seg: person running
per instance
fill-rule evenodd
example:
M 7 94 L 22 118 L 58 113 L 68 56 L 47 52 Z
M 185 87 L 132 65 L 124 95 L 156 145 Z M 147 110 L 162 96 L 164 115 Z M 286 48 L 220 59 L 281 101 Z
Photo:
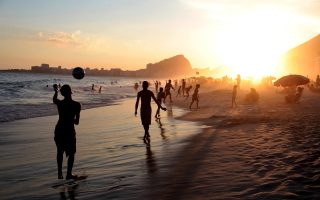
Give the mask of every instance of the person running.
M 235 106 L 233 105 L 237 106 L 236 100 L 237 92 L 237 85 L 234 85 L 232 93 L 232 108 Z
M 137 111 L 139 104 L 140 98 L 141 100 L 141 104 L 140 113 L 141 121 L 145 131 L 144 138 L 144 140 L 150 137 L 149 132 L 149 127 L 151 123 L 151 115 L 152 111 L 151 106 L 151 98 L 153 99 L 158 106 L 159 107 L 163 110 L 166 111 L 166 108 L 162 107 L 158 101 L 155 97 L 153 92 L 149 90 L 148 89 L 149 84 L 147 81 L 143 81 L 142 88 L 143 86 L 143 91 L 142 89 L 139 93 L 138 91 L 135 107 L 135 115 L 137 115 Z
M 182 86 L 179 86 L 179 89 L 178 89 L 176 97 L 180 97 L 181 95 L 181 90 Z
M 58 179 L 63 179 L 62 169 L 63 157 L 64 151 L 68 159 L 67 174 L 66 179 L 73 179 L 78 176 L 73 175 L 72 172 L 76 150 L 76 134 L 74 125 L 78 125 L 80 119 L 81 103 L 72 100 L 72 93 L 70 85 L 63 85 L 60 90 L 61 95 L 65 98 L 62 100 L 58 100 L 58 87 L 56 84 L 53 86 L 55 92 L 53 98 L 53 103 L 57 105 L 59 115 L 59 119 L 56 125 L 54 133 L 55 133 L 54 138 L 56 144 L 57 150 Z
M 189 109 L 191 109 L 193 103 L 196 101 L 197 109 L 199 108 L 198 103 L 199 105 L 199 90 L 200 86 L 201 85 L 197 84 L 193 94 L 192 96 L 192 100 L 190 104 Z
M 165 92 L 164 94 L 163 89 L 164 88 L 160 87 L 160 90 L 158 94 L 157 95 L 157 100 L 161 106 L 162 103 L 162 99 L 166 98 L 165 97 Z M 158 105 L 157 111 L 155 117 L 155 118 L 159 118 L 160 116 L 160 108 Z
M 170 98 L 170 104 L 172 101 L 171 90 L 170 92 L 171 89 L 175 90 L 172 85 L 171 82 L 171 80 L 169 80 L 167 84 L 166 82 L 165 89 L 165 93 L 164 104 L 168 95 Z
M 189 87 L 187 87 L 185 91 L 186 91 L 186 99 L 188 99 L 190 91 L 192 88 L 191 84 Z

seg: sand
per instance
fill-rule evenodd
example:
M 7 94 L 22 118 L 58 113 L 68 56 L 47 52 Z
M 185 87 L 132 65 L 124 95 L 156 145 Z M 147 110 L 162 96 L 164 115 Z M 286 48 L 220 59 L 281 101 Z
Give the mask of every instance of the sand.
M 246 90 L 242 89 L 239 94 L 237 108 L 231 108 L 231 90 L 219 90 L 208 92 L 201 92 L 200 97 L 200 109 L 195 109 L 178 119 L 197 121 L 210 126 L 201 133 L 194 136 L 188 145 L 177 154 L 173 161 L 175 165 L 170 172 L 158 178 L 150 188 L 149 197 L 157 197 L 157 199 L 317 199 L 320 194 L 320 158 L 320 133 L 319 115 L 320 107 L 319 103 L 320 96 L 310 93 L 306 91 L 299 104 L 285 105 L 283 95 L 276 94 L 274 89 L 264 90 L 260 94 L 261 98 L 258 104 L 247 104 L 243 101 Z M 175 98 L 174 104 L 184 108 L 188 107 L 190 100 Z
M 151 146 L 145 145 L 142 140 L 143 131 L 138 117 L 133 116 L 134 99 L 124 101 L 118 105 L 86 110 L 82 112 L 81 123 L 77 130 L 78 151 L 76 157 L 75 172 L 89 174 L 88 180 L 72 191 L 57 191 L 50 187 L 56 180 L 55 148 L 52 136 L 57 116 L 35 118 L 2 124 L 0 128 L 0 159 L 1 163 L 0 172 L 1 199 L 71 199 L 75 198 L 80 199 L 317 199 L 320 194 L 320 151 L 319 96 L 305 91 L 300 104 L 285 105 L 283 96 L 271 89 L 262 91 L 258 89 L 261 98 L 258 104 L 245 104 L 243 98 L 247 90 L 243 88 L 239 93 L 237 108 L 231 108 L 231 90 L 204 91 L 200 89 L 200 109 L 194 109 L 190 112 L 185 112 L 190 101 L 182 98 L 174 98 L 174 106 L 167 104 L 168 112 L 162 114 L 162 125 L 154 122 L 151 128 Z
M 151 140 L 151 145 L 144 144 L 142 137 L 144 133 L 139 116 L 134 117 L 134 107 L 135 99 L 123 100 L 117 105 L 84 110 L 81 113 L 80 125 L 76 127 L 77 133 L 77 149 L 74 172 L 78 174 L 86 174 L 90 176 L 75 189 L 54 189 L 50 186 L 62 181 L 57 180 L 56 157 L 56 149 L 53 139 L 53 132 L 58 116 L 41 117 L 2 123 L 0 127 L 0 193 L 1 199 L 124 199 L 139 199 L 144 195 L 150 178 L 161 172 L 169 171 L 171 163 L 167 162 L 177 151 L 187 144 L 187 138 L 200 132 L 200 124 L 177 120 L 173 117 L 182 115 L 185 111 L 174 107 L 169 113 L 162 113 L 161 127 L 157 122 L 153 121 L 150 128 Z M 64 167 L 66 167 L 66 160 L 64 157 Z

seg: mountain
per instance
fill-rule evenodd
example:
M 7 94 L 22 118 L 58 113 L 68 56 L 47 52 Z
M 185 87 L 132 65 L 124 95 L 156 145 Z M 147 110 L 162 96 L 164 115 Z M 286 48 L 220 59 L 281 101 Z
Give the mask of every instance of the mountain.
M 157 78 L 163 77 L 161 78 L 168 77 L 173 77 L 186 76 L 192 74 L 193 70 L 189 60 L 182 55 L 176 55 L 176 56 L 166 59 L 159 61 L 161 62 L 154 63 L 150 63 L 146 65 L 146 68 L 139 72 L 142 73 L 147 77 L 159 77 Z
M 320 34 L 315 37 L 304 43 L 290 50 L 286 53 L 284 57 L 284 61 L 285 71 L 292 74 L 294 73 L 304 75 L 314 79 L 317 74 L 320 74 Z

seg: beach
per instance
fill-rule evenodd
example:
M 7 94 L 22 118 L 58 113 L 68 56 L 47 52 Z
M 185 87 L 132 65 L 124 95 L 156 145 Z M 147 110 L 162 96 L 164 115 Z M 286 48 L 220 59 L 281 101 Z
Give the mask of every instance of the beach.
M 142 138 L 144 133 L 139 116 L 134 117 L 134 107 L 135 99 L 128 99 L 120 101 L 115 105 L 84 110 L 81 113 L 80 125 L 76 127 L 77 133 L 77 150 L 74 169 L 74 173 L 81 175 L 85 173 L 89 177 L 75 189 L 70 190 L 65 188 L 55 189 L 52 186 L 65 180 L 57 180 L 56 155 L 56 149 L 54 141 L 54 129 L 58 116 L 49 116 L 26 119 L 2 123 L 0 127 L 0 159 L 1 163 L 0 170 L 0 193 L 1 199 L 118 199 L 138 199 L 145 195 L 146 187 L 157 173 L 171 170 L 171 164 L 167 161 L 180 149 L 187 144 L 188 138 L 200 132 L 202 125 L 174 119 L 187 111 L 175 107 L 169 112 L 161 114 L 161 125 L 154 120 L 150 128 L 151 144 L 146 146 Z M 64 158 L 64 173 L 66 173 L 66 158 Z
M 283 94 L 278 93 L 279 88 L 257 89 L 260 94 L 259 103 L 249 104 L 243 100 L 249 88 L 241 88 L 238 93 L 236 108 L 231 107 L 231 88 L 213 89 L 207 86 L 200 88 L 200 109 L 188 109 L 191 98 L 173 97 L 173 103 L 166 103 L 167 112 L 161 112 L 161 123 L 153 120 L 150 127 L 151 141 L 150 146 L 143 142 L 143 129 L 139 116 L 134 116 L 135 98 L 128 98 L 116 101 L 112 105 L 83 110 L 81 114 L 80 125 L 76 127 L 77 133 L 77 151 L 74 172 L 78 174 L 85 174 L 89 177 L 75 188 L 51 188 L 62 181 L 57 179 L 55 154 L 56 148 L 53 139 L 53 132 L 58 116 L 46 116 L 1 123 L 0 131 L 0 160 L 2 164 L 0 170 L 1 199 L 315 199 L 319 196 L 320 138 L 318 131 L 320 127 L 318 122 L 320 106 L 318 102 L 319 96 L 306 90 L 298 104 L 286 104 Z M 153 115 L 157 108 L 153 102 Z
M 159 197 L 156 199 L 317 199 L 319 195 L 319 172 L 320 163 L 319 154 L 320 144 L 319 125 L 318 121 L 320 108 L 318 102 L 319 96 L 306 91 L 299 104 L 284 104 L 284 95 L 276 94 L 274 89 L 269 89 L 260 94 L 261 98 L 258 104 L 246 104 L 242 101 L 247 89 L 240 91 L 237 108 L 231 108 L 231 90 L 223 90 L 200 93 L 200 109 L 186 114 L 178 119 L 197 121 L 209 126 L 202 133 L 195 135 L 188 145 L 175 157 L 175 166 L 171 172 L 155 181 L 156 185 L 151 187 L 149 197 Z M 188 102 L 180 98 L 174 104 L 187 108 Z M 164 180 L 170 180 L 170 184 L 162 184 Z

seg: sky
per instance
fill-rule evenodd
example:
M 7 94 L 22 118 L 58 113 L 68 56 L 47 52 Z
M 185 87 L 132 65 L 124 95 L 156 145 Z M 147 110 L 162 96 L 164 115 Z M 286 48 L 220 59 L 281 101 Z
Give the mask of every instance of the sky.
M 312 38 L 320 33 L 320 0 L 172 0 L 58 0 L 0 0 L 0 69 L 17 68 L 26 68 L 43 63 L 70 68 L 76 66 L 104 68 L 119 67 L 130 70 L 140 69 L 145 67 L 147 63 L 154 63 L 166 58 L 181 54 L 190 60 L 193 67 L 206 68 L 215 68 L 227 65 L 232 72 L 254 73 L 269 72 L 275 69 L 277 59 L 288 50 Z

